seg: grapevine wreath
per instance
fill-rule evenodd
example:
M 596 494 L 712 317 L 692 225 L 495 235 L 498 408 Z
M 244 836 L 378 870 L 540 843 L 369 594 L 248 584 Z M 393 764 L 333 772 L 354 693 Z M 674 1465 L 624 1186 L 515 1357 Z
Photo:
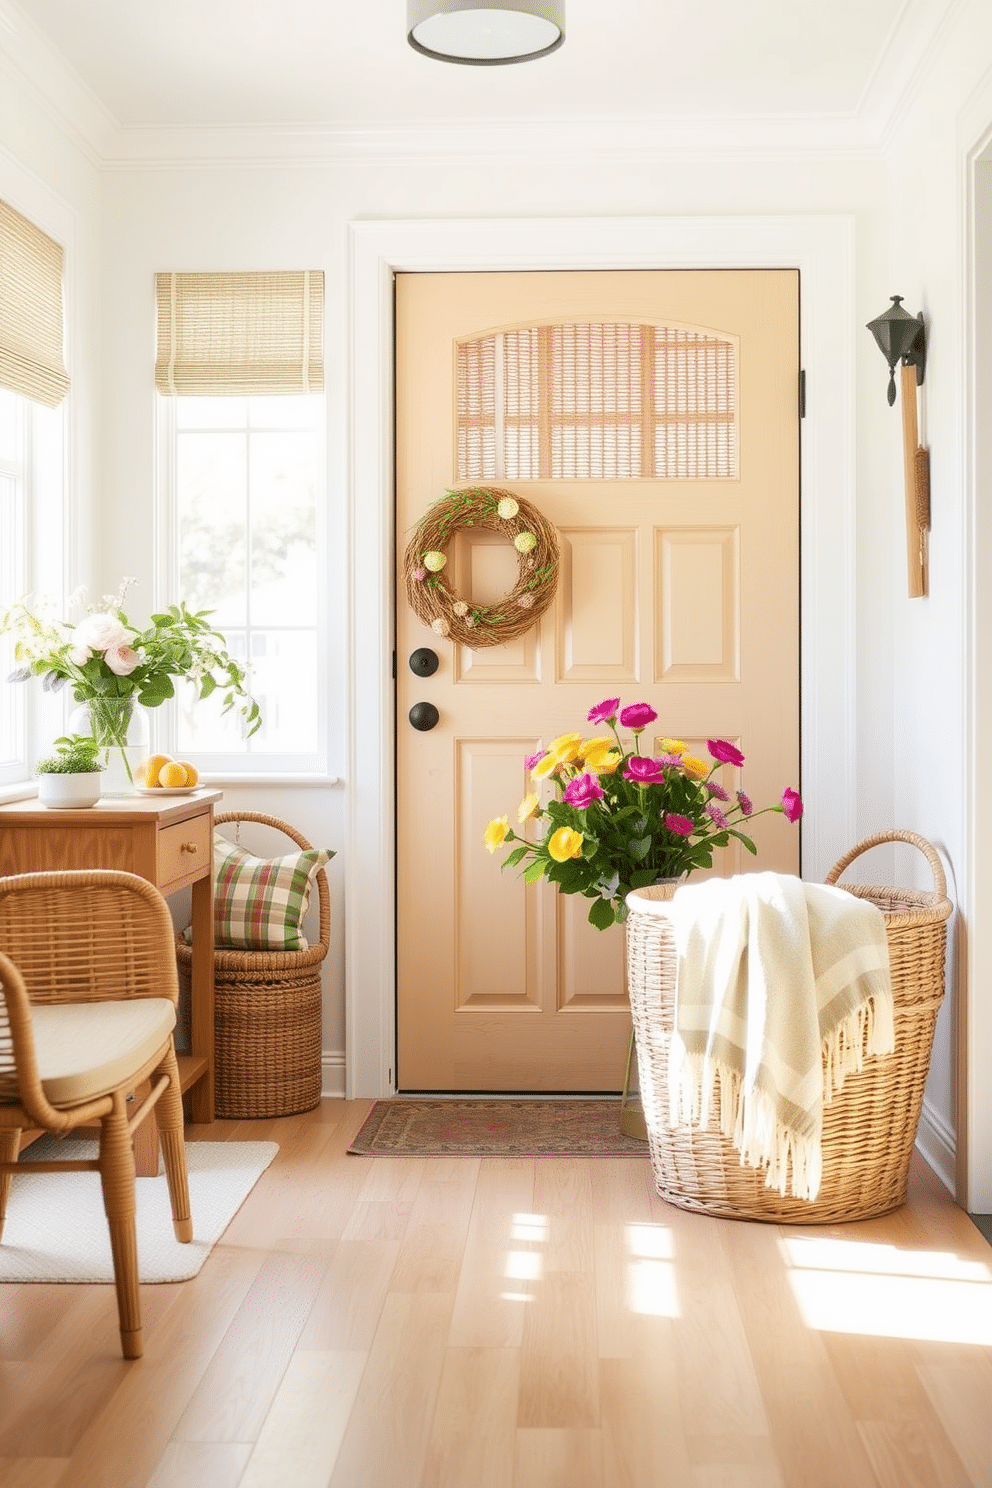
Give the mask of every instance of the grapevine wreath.
M 475 487 L 449 491 L 429 508 L 419 522 L 403 556 L 407 599 L 415 614 L 438 635 L 475 649 L 503 644 L 523 634 L 551 604 L 558 580 L 559 552 L 556 530 L 531 503 L 507 490 L 487 487 Z M 489 606 L 473 604 L 460 598 L 450 587 L 443 574 L 447 563 L 446 549 L 455 531 L 472 527 L 485 528 L 504 535 L 513 545 L 518 555 L 518 576 L 515 586 L 504 598 Z

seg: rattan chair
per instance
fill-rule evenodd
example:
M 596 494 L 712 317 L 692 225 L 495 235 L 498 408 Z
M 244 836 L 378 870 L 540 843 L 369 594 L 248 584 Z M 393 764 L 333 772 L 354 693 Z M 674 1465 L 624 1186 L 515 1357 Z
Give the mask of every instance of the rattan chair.
M 143 1353 L 135 1227 L 135 1171 L 132 1131 L 158 1105 L 159 1132 L 177 1240 L 192 1240 L 179 1077 L 173 1040 L 178 991 L 171 916 L 159 891 L 141 877 L 111 870 L 36 873 L 0 878 L 0 1241 L 12 1176 L 20 1172 L 99 1171 L 110 1233 L 123 1355 L 132 1360 Z M 99 1126 L 99 1158 L 53 1161 L 17 1160 L 23 1131 L 40 1130 L 63 1135 L 83 1125 Z M 129 1117 L 128 1098 L 149 1080 L 151 1090 Z

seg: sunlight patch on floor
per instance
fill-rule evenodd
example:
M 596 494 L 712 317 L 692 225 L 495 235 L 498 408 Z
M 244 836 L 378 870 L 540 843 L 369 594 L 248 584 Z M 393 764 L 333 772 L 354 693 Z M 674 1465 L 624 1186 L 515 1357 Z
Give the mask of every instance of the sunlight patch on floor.
M 626 1283 L 626 1302 L 630 1311 L 642 1315 L 674 1318 L 680 1316 L 674 1260 L 674 1238 L 671 1231 L 663 1226 L 648 1224 L 628 1224 L 625 1228 L 628 1249 L 633 1259 L 628 1263 Z
M 946 1252 L 919 1251 L 863 1242 L 806 1237 L 781 1239 L 781 1247 L 789 1267 L 790 1283 L 806 1324 L 816 1330 L 876 1336 L 992 1346 L 992 1272 L 987 1265 Z

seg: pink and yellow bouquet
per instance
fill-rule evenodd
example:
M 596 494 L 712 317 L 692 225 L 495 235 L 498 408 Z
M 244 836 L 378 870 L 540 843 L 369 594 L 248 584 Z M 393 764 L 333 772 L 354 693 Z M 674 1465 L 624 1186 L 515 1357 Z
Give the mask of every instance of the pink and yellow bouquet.
M 500 867 L 520 866 L 526 883 L 545 877 L 563 893 L 579 893 L 593 901 L 587 919 L 600 930 L 626 919 L 626 895 L 633 890 L 664 879 L 678 879 L 694 869 L 711 867 L 714 850 L 737 838 L 752 855 L 758 849 L 740 825 L 766 812 L 782 812 L 791 823 L 800 820 L 804 806 L 796 789 L 786 787 L 779 802 L 758 811 L 742 787 L 732 796 L 715 777 L 721 765 L 743 766 L 745 757 L 733 743 L 722 739 L 707 740 L 709 762 L 691 754 L 683 741 L 663 737 L 660 754 L 652 756 L 640 753 L 641 735 L 658 715 L 647 703 L 637 703 L 621 709 L 618 697 L 593 706 L 586 721 L 610 732 L 585 739 L 579 734 L 564 734 L 525 762 L 535 789 L 526 795 L 517 810 L 517 824 L 540 823 L 543 834 L 539 840 L 513 832 L 505 815 L 488 822 L 483 843 L 492 854 L 505 843 L 515 844 Z M 550 781 L 558 797 L 542 805 L 540 786 Z M 632 747 L 625 749 L 617 725 L 633 734 Z

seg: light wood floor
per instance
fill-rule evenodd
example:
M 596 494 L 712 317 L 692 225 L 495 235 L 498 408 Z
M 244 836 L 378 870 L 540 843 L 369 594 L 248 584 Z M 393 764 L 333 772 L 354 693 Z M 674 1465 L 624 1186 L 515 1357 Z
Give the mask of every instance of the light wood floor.
M 649 1160 L 369 1159 L 345 1155 L 369 1103 L 327 1102 L 306 1117 L 190 1128 L 190 1139 L 277 1139 L 281 1150 L 193 1282 L 143 1288 L 146 1355 L 136 1364 L 121 1361 L 111 1287 L 0 1287 L 0 1485 L 4 1488 L 465 1488 L 903 1488 L 987 1488 L 992 1482 L 992 1249 L 920 1160 L 915 1160 L 910 1204 L 886 1220 L 814 1231 L 713 1220 L 669 1207 L 654 1193 Z

